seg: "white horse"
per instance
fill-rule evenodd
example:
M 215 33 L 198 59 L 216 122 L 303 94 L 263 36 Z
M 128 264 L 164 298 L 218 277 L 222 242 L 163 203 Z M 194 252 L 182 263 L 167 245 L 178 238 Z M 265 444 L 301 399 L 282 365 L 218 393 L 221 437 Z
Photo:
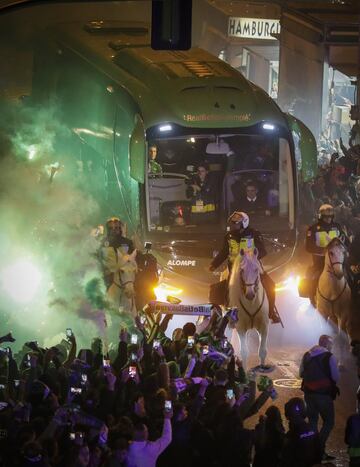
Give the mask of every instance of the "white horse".
M 334 238 L 328 245 L 326 249 L 324 268 L 320 276 L 316 294 L 316 306 L 321 315 L 327 320 L 335 325 L 336 339 L 339 345 L 340 354 L 339 357 L 339 366 L 343 362 L 345 344 L 341 334 L 341 330 L 349 334 L 352 319 L 351 314 L 351 292 L 344 274 L 344 263 L 346 254 L 346 250 L 343 244 L 338 238 Z
M 135 290 L 134 286 L 137 269 L 136 258 L 136 249 L 133 253 L 128 254 L 120 247 L 118 248 L 106 247 L 102 249 L 102 259 L 104 270 L 106 275 L 112 278 L 111 282 L 107 290 L 107 297 L 117 310 L 121 308 L 124 310 L 131 313 L 134 318 L 137 313 L 135 303 Z
M 238 309 L 238 319 L 235 324 L 240 339 L 241 349 L 241 355 L 244 368 L 246 368 L 248 354 L 247 335 L 248 331 L 252 329 L 256 330 L 259 336 L 259 348 L 258 352 L 261 366 L 265 367 L 265 361 L 267 353 L 267 342 L 269 322 L 268 312 L 269 308 L 268 300 L 260 278 L 262 270 L 262 266 L 258 259 L 258 250 L 255 248 L 253 253 L 245 253 L 242 249 L 235 260 L 233 265 L 229 283 L 229 306 Z

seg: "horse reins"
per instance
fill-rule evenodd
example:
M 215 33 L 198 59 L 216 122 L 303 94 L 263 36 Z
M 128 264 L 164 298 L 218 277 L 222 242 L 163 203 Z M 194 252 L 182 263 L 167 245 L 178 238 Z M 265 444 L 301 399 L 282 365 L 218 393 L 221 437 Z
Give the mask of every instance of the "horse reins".
M 339 295 L 334 299 L 330 299 L 326 297 L 322 294 L 318 284 L 317 291 L 322 299 L 323 299 L 331 304 L 331 311 L 333 315 L 334 313 L 334 304 L 340 299 L 344 292 L 346 288 L 347 284 L 346 279 L 344 285 L 344 286 Z M 332 262 L 329 254 L 329 261 L 331 266 L 331 270 L 328 269 L 328 272 L 334 276 L 337 280 L 341 280 L 335 275 L 334 265 L 340 264 L 338 265 L 344 266 L 344 262 Z
M 262 307 L 265 299 L 265 290 L 263 286 L 263 291 L 261 303 L 254 313 L 250 313 L 245 306 L 241 300 L 240 296 L 239 298 L 239 302 L 242 308 L 251 320 L 251 327 L 254 327 L 254 320 L 257 314 L 258 314 Z M 258 290 L 259 278 L 259 276 L 254 283 L 248 284 L 243 282 L 242 276 L 240 273 L 240 278 L 243 289 L 247 286 L 250 287 L 250 286 L 254 286 L 256 291 Z

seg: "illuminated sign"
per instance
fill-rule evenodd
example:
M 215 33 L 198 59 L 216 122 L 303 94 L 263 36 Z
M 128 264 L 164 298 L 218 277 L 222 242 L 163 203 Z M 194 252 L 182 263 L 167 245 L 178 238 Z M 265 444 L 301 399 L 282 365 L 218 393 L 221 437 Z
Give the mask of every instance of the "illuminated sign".
M 234 17 L 230 17 L 228 23 L 228 37 L 250 38 L 255 39 L 274 40 L 273 34 L 279 34 L 281 28 L 280 24 L 280 20 L 274 19 L 245 18 Z
M 167 263 L 168 266 L 191 266 L 195 267 L 196 265 L 196 260 L 169 260 Z
M 183 114 L 183 120 L 187 122 L 192 122 L 213 121 L 237 121 L 241 122 L 245 121 L 249 121 L 251 117 L 251 113 L 247 113 L 243 114 L 188 114 Z

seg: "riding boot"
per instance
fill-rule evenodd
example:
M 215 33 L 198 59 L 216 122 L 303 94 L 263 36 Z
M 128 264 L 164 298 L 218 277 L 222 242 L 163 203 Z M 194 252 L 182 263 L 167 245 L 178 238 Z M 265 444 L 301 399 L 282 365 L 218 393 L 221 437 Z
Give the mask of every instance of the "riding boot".
M 275 309 L 275 300 L 276 296 L 275 289 L 275 284 L 274 282 L 269 275 L 265 272 L 263 272 L 260 277 L 261 277 L 261 281 L 266 293 L 268 299 L 269 309 L 269 318 L 274 324 L 279 323 L 281 322 L 280 318 L 276 312 Z
M 318 268 L 316 270 L 314 266 L 313 265 L 312 271 L 311 284 L 310 288 L 309 299 L 313 307 L 316 308 L 316 295 L 319 281 L 321 273 L 322 273 L 322 269 Z

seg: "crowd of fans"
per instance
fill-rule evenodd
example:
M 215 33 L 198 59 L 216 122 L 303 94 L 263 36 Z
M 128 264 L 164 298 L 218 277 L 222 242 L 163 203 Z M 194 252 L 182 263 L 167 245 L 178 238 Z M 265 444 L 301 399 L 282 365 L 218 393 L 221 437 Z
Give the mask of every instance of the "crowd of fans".
M 312 223 L 320 205 L 325 204 L 331 204 L 334 208 L 336 213 L 335 217 L 338 222 L 345 227 L 349 235 L 355 235 L 360 232 L 360 146 L 358 145 L 346 148 L 341 139 L 338 145 L 338 151 L 331 154 L 327 150 L 323 149 L 320 153 L 319 160 L 319 169 L 318 174 L 315 179 L 302 185 L 302 197 L 301 195 L 303 210 L 303 221 L 308 224 Z
M 10 333 L 0 339 L 0 466 L 39 467 L 52 466 L 81 467 L 193 467 L 310 467 L 321 463 L 324 457 L 324 447 L 318 432 L 311 427 L 303 398 L 292 398 L 286 403 L 283 417 L 276 401 L 277 394 L 270 379 L 253 371 L 246 372 L 224 335 L 226 320 L 215 313 L 198 334 L 194 323 L 189 323 L 173 332 L 171 340 L 165 333 L 171 316 L 167 315 L 150 329 L 145 310 L 142 316 L 138 316 L 131 332 L 124 328 L 119 330 L 119 341 L 110 351 L 107 343 L 94 338 L 89 348 L 78 349 L 75 334 L 67 329 L 67 338 L 50 348 L 42 348 L 36 341 L 26 342 L 15 355 L 6 344 L 15 340 Z M 360 232 L 360 149 L 356 146 L 346 150 L 341 141 L 342 157 L 335 153 L 323 163 L 318 176 L 313 182 L 303 185 L 303 221 L 310 223 L 318 207 L 324 203 L 333 204 L 337 219 L 353 236 Z M 349 447 L 350 465 L 360 465 L 360 415 L 356 413 L 349 418 L 346 428 L 345 441 Z M 270 398 L 273 402 L 259 418 L 255 428 L 249 428 L 246 419 L 257 414 Z
M 125 329 L 120 329 L 118 347 L 108 353 L 105 345 L 99 338 L 93 339 L 90 349 L 78 349 L 75 335 L 69 330 L 66 339 L 50 349 L 43 348 L 36 342 L 27 342 L 14 356 L 6 343 L 14 340 L 11 333 L 1 338 L 0 373 L 0 466 L 65 466 L 148 467 L 153 466 L 262 467 L 311 467 L 322 460 L 322 450 L 318 433 L 311 430 L 302 398 L 293 398 L 285 405 L 285 422 L 277 405 L 269 405 L 264 415 L 260 416 L 254 430 L 245 426 L 246 419 L 257 413 L 269 398 L 274 400 L 277 396 L 270 379 L 252 371 L 245 373 L 240 360 L 234 356 L 232 345 L 224 336 L 225 323 L 214 313 L 199 335 L 193 322 L 173 331 L 172 340 L 164 335 L 171 316 L 167 315 L 149 332 L 145 315 L 136 319 L 136 325 L 131 334 Z

